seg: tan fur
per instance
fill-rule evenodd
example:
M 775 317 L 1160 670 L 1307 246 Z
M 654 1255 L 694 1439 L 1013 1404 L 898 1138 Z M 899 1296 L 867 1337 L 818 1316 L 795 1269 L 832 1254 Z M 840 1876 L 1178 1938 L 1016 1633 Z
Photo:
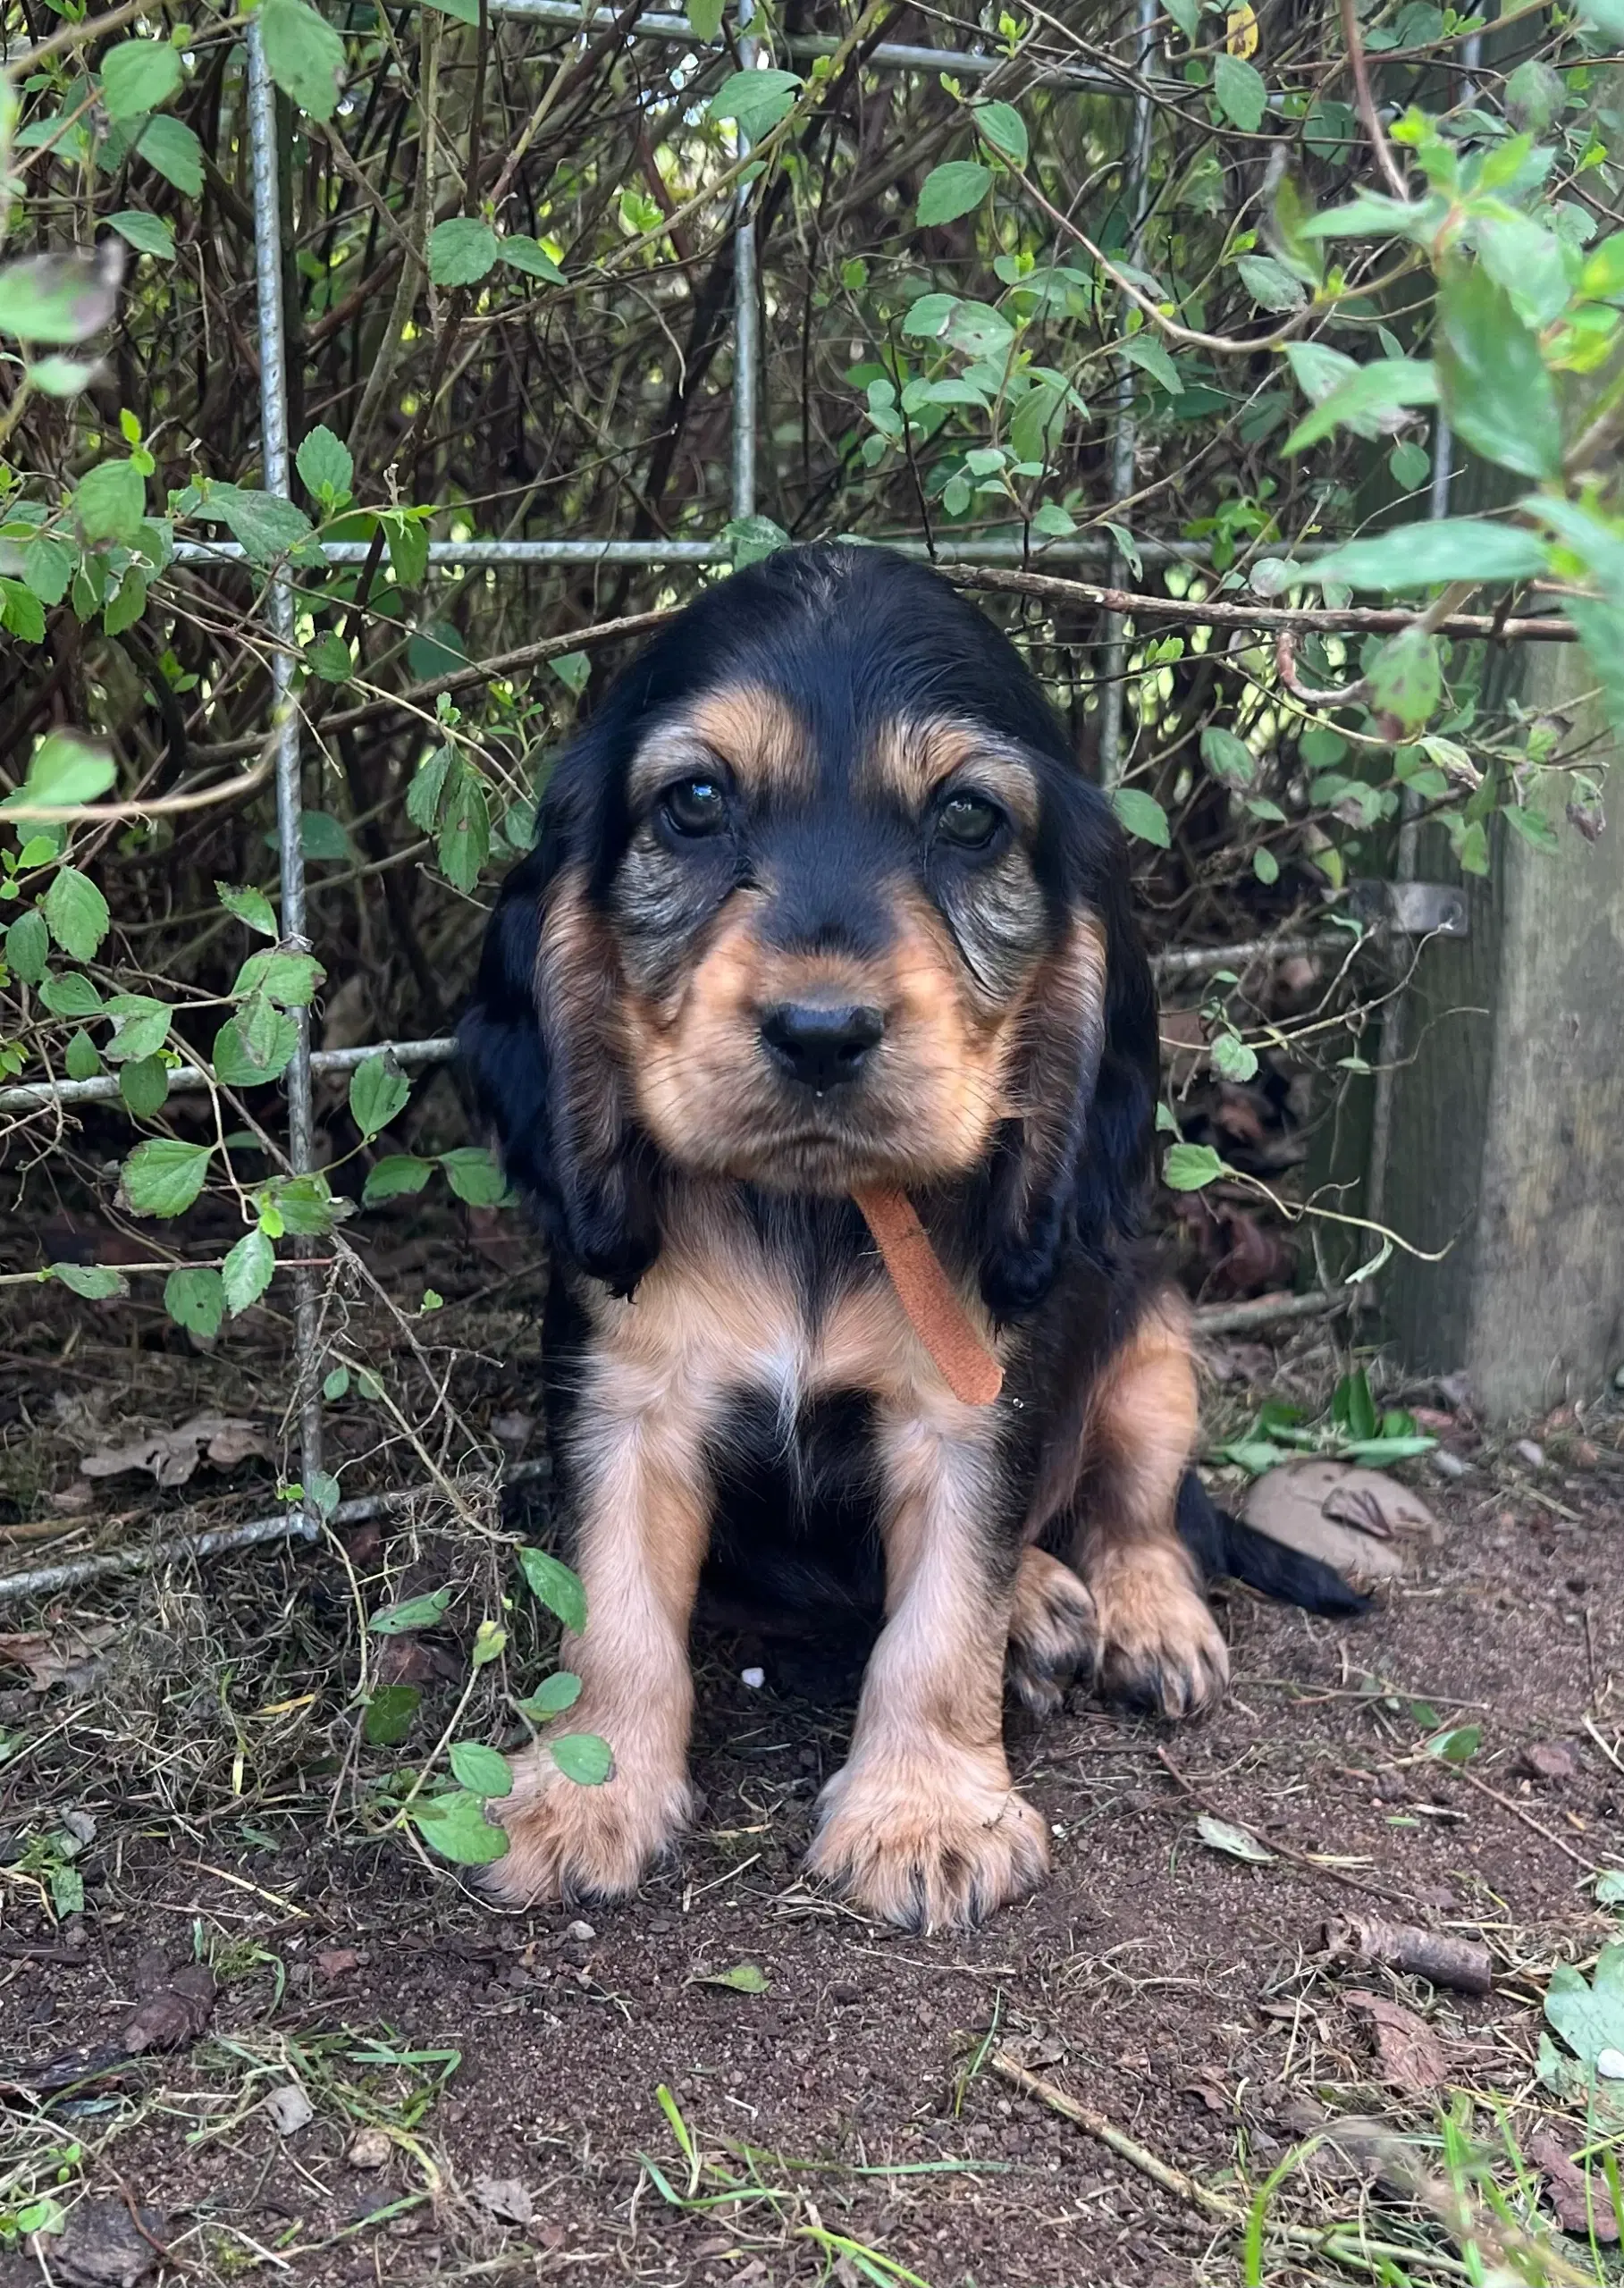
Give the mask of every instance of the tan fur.
M 856 783 L 864 793 L 888 795 L 908 811 L 921 814 L 949 781 L 963 773 L 965 792 L 984 793 L 1004 803 L 1016 820 L 1030 832 L 1038 825 L 1038 786 L 1031 766 L 1013 752 L 1001 748 L 984 728 L 947 719 L 921 722 L 896 721 L 885 727 L 862 761 Z
M 1088 1588 L 1071 1568 L 1042 1550 L 1030 1546 L 1022 1550 L 1009 1623 L 1008 1672 L 1010 1683 L 1024 1704 L 1037 1716 L 1057 1713 L 1068 1687 L 1079 1675 L 1090 1673 L 1098 1646 L 1098 1616 Z
M 878 1427 L 886 1482 L 887 1621 L 865 1673 L 849 1761 L 824 1789 L 808 1866 L 879 1919 L 929 1929 L 970 1924 L 1035 1885 L 1049 1863 L 1042 1819 L 1013 1788 L 1001 1736 L 1001 1681 L 1013 1583 L 998 1578 L 987 1523 L 997 1502 L 997 1415 L 937 1392 L 918 1391 L 912 1406 L 884 1410 Z
M 740 786 L 796 794 L 809 791 L 815 777 L 816 759 L 806 728 L 781 696 L 765 688 L 745 685 L 700 695 L 644 742 L 632 766 L 627 788 L 635 804 L 686 770 L 702 776 L 706 765 L 723 764 Z
M 1194 1446 L 1199 1424 L 1187 1306 L 1165 1293 L 1148 1311 L 1130 1341 L 1114 1356 L 1091 1397 L 1079 1471 L 1081 1525 L 1071 1555 L 1094 1601 L 1098 1623 L 1099 1681 L 1108 1693 L 1149 1697 L 1166 1717 L 1195 1714 L 1215 1703 L 1228 1684 L 1228 1654 L 1174 1524 L 1178 1486 Z
M 694 966 L 658 1001 L 626 993 L 618 1014 L 623 1056 L 642 1118 L 657 1142 L 684 1167 L 807 1190 L 842 1193 L 862 1182 L 919 1183 L 972 1167 L 981 1157 L 1005 1110 L 1014 1011 L 977 1005 L 936 916 L 911 897 L 901 898 L 896 940 L 879 962 L 791 953 L 764 945 L 758 935 L 761 894 L 736 892 Z M 779 1001 L 843 997 L 879 1007 L 887 1024 L 869 1076 L 851 1101 L 788 1098 L 762 1054 L 759 1034 L 762 1013 Z

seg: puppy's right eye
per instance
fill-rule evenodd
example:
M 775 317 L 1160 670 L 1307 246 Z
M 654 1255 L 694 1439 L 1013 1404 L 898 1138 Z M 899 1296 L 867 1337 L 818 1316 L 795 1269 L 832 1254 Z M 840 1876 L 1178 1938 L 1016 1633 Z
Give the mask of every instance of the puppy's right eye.
M 714 779 L 696 776 L 679 782 L 666 790 L 661 799 L 661 808 L 668 821 L 677 833 L 692 838 L 711 836 L 724 830 L 728 821 L 728 806 L 722 788 Z

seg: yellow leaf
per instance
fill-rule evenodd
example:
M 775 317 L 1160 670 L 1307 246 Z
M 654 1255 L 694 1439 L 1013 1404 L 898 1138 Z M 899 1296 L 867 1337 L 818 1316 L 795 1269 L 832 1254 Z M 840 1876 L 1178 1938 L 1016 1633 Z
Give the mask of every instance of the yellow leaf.
M 1258 49 L 1259 38 L 1258 20 L 1254 8 L 1245 0 L 1229 13 L 1226 21 L 1226 46 L 1229 54 L 1243 59 L 1250 58 Z

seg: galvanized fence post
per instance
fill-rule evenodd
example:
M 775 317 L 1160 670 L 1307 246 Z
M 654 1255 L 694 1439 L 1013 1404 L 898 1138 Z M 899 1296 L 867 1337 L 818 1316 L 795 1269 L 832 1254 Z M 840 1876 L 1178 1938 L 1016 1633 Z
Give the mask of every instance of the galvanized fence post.
M 253 18 L 248 34 L 248 80 L 260 386 L 263 481 L 266 492 L 283 500 L 291 498 L 291 468 L 288 425 L 276 91 L 267 65 L 259 19 Z M 283 946 L 301 953 L 311 948 L 307 929 L 300 730 L 291 688 L 296 663 L 296 601 L 290 579 L 280 569 L 267 585 L 266 612 L 271 635 L 272 727 L 282 898 L 281 935 Z M 318 1357 L 320 1294 L 314 1272 L 302 1266 L 294 1269 L 297 1412 L 305 1531 L 314 1538 L 320 1523 L 312 1486 L 322 1467 L 321 1381 Z M 309 1011 L 295 1009 L 296 1046 L 285 1076 L 288 1113 L 288 1161 L 295 1176 L 310 1173 L 315 1164 Z
M 1157 12 L 1157 0 L 1138 0 L 1136 62 L 1141 81 L 1133 100 L 1129 159 L 1124 187 L 1129 220 L 1128 242 L 1130 259 L 1137 264 L 1140 256 L 1146 213 L 1154 119 L 1148 77 Z M 1102 784 L 1114 787 L 1122 777 L 1127 650 L 1123 617 L 1115 613 L 1107 615 L 1098 756 Z M 1114 504 L 1122 502 L 1132 490 L 1137 435 L 1132 407 L 1134 368 L 1123 359 L 1117 383 L 1116 412 L 1110 442 L 1110 480 Z M 1123 569 L 1120 552 L 1113 537 L 1106 584 L 1120 586 Z

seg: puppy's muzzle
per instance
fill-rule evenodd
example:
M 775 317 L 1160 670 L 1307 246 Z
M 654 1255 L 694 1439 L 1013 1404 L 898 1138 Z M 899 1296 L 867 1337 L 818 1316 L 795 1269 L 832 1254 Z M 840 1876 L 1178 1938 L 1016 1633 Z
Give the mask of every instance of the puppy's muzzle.
M 879 1010 L 867 1005 L 785 1002 L 766 1010 L 760 1023 L 761 1037 L 770 1064 L 784 1076 L 820 1097 L 858 1080 L 885 1030 L 884 1017 Z

